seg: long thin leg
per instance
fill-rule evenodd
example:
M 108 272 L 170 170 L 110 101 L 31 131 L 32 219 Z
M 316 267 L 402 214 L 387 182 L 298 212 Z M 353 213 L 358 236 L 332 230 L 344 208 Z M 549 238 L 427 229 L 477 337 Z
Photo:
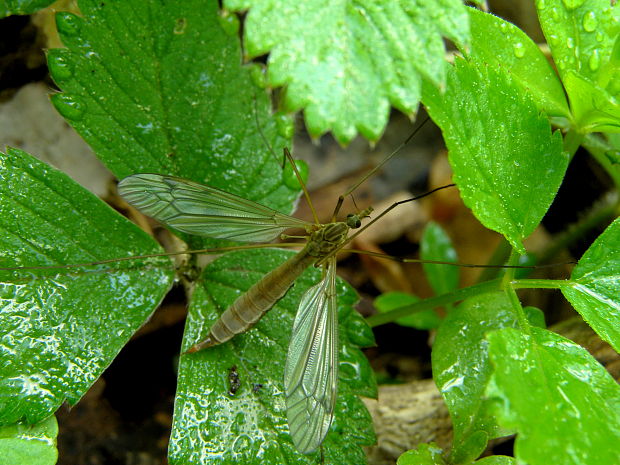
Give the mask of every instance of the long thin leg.
M 576 264 L 576 261 L 570 261 L 561 263 L 557 263 L 540 265 L 514 265 L 492 264 L 472 264 L 464 263 L 429 260 L 415 259 L 399 257 L 376 252 L 354 249 L 347 249 L 348 252 L 371 256 L 404 263 L 413 263 L 436 264 L 453 266 L 467 268 L 500 268 L 523 269 L 533 269 L 551 267 L 562 265 Z
M 313 215 L 314 220 L 317 225 L 320 224 L 316 211 L 311 201 L 310 196 L 304 181 L 300 174 L 288 148 L 284 147 L 283 149 L 284 153 L 282 168 L 284 168 L 284 160 L 288 160 L 290 163 L 293 170 L 304 193 L 306 199 Z M 262 131 L 258 118 L 257 99 L 255 94 L 254 99 L 254 114 L 258 131 L 263 141 L 277 162 L 277 156 Z

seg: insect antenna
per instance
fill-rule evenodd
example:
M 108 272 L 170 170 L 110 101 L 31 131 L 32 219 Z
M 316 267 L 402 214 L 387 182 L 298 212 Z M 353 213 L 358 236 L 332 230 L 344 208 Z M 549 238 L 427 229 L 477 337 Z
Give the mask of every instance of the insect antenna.
M 383 217 L 392 210 L 400 205 L 421 199 L 434 193 L 440 190 L 455 186 L 455 184 L 449 184 L 435 188 L 420 195 L 407 199 L 395 202 L 384 210 L 346 239 L 346 240 L 330 253 L 317 262 L 317 266 L 322 264 L 330 257 L 336 254 L 356 237 L 358 236 L 369 227 Z
M 408 144 L 430 119 L 431 118 L 427 116 L 413 132 L 395 149 L 376 166 L 362 177 L 350 187 L 349 187 L 345 193 L 340 195 L 333 213 L 331 221 L 336 221 L 336 218 L 341 208 L 346 197 L 350 195 L 354 191 L 362 184 L 371 177 L 380 169 L 392 158 L 397 154 Z

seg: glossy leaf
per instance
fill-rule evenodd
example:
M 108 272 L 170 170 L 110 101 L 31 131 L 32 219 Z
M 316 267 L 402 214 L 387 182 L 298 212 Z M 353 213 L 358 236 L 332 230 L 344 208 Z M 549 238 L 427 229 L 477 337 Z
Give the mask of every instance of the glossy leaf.
M 521 253 L 525 251 L 521 241 L 533 232 L 550 206 L 562 180 L 568 163 L 568 158 L 562 151 L 562 138 L 559 132 L 552 133 L 547 117 L 540 114 L 532 98 L 503 70 L 494 66 L 477 65 L 458 59 L 448 75 L 446 91 L 442 94 L 431 85 L 424 85 L 424 101 L 432 118 L 441 128 L 449 150 L 449 157 L 454 173 L 454 179 L 466 204 L 484 225 L 504 235 L 511 245 Z
M 467 52 L 468 56 L 477 61 L 491 65 L 499 65 L 504 69 L 510 72 L 515 81 L 530 92 L 539 108 L 551 116 L 570 116 L 567 99 L 558 76 L 538 46 L 522 30 L 510 23 L 494 15 L 470 7 L 469 11 L 471 31 L 471 47 Z
M 271 116 L 271 105 L 266 93 L 254 84 L 251 66 L 241 66 L 241 52 L 236 29 L 218 15 L 217 2 L 194 0 L 173 3 L 136 0 L 113 2 L 80 0 L 81 17 L 66 12 L 57 14 L 57 27 L 66 49 L 53 49 L 48 52 L 48 63 L 52 76 L 63 92 L 52 96 L 52 101 L 58 110 L 89 144 L 104 163 L 119 179 L 135 173 L 155 173 L 173 175 L 203 183 L 258 202 L 285 213 L 290 212 L 298 191 L 285 186 L 281 174 L 280 160 L 272 154 L 259 131 L 260 127 L 270 145 L 279 153 L 284 146 L 290 147 L 290 135 L 281 138 L 277 123 Z
M 593 82 L 597 82 L 600 69 L 609 59 L 615 42 L 620 32 L 620 8 L 607 0 L 538 0 L 536 4 L 540 22 L 551 51 L 554 61 L 563 80 L 567 72 L 571 71 Z
M 0 0 L 0 18 L 12 15 L 24 15 L 31 14 L 52 4 L 54 0 Z
M 454 262 L 458 262 L 458 257 L 450 239 L 443 229 L 437 223 L 431 222 L 426 227 L 424 231 L 420 246 L 420 257 L 424 260 Z M 425 263 L 423 266 L 426 276 L 434 291 L 438 295 L 452 291 L 458 288 L 459 282 L 459 268 L 454 266 L 436 265 Z
M 547 465 L 551 463 L 600 464 L 620 463 L 620 449 L 615 446 L 620 440 L 620 387 L 604 368 L 582 347 L 552 332 L 532 326 L 529 335 L 511 328 L 507 328 L 488 335 L 488 351 L 495 369 L 487 394 L 495 400 L 499 423 L 518 432 L 514 448 L 517 462 L 533 465 Z
M 7 465 L 52 465 L 56 464 L 58 457 L 58 452 L 56 448 L 56 439 L 58 432 L 58 426 L 54 415 L 34 425 L 18 424 L 0 427 L 0 462 Z
M 398 458 L 397 465 L 446 465 L 447 463 L 442 456 L 443 451 L 440 447 L 433 443 L 429 444 L 420 444 L 416 449 L 405 452 Z
M 564 82 L 566 89 L 570 96 L 571 100 L 571 105 L 575 120 L 582 132 L 620 132 L 620 95 L 615 97 L 596 83 L 594 83 L 572 71 L 568 71 L 564 77 Z
M 561 288 L 565 296 L 599 336 L 610 344 L 616 351 L 620 352 L 620 247 L 620 219 L 616 219 L 597 239 L 584 254 L 571 274 L 571 281 Z
M 495 455 L 497 456 L 489 456 L 473 462 L 477 465 L 515 465 L 516 461 L 513 457 Z
M 604 0 L 583 0 L 575 1 L 553 0 L 537 1 L 539 18 L 553 57 L 563 81 L 570 101 L 575 124 L 581 132 L 609 131 L 620 132 L 620 87 L 617 82 L 620 53 L 620 9 L 615 3 Z
M 215 457 L 222 464 L 244 463 L 251 464 L 315 463 L 319 454 L 301 455 L 294 447 L 288 431 L 283 384 L 285 359 L 294 319 L 302 294 L 321 279 L 320 270 L 312 269 L 305 272 L 291 289 L 259 322 L 255 327 L 223 344 L 197 353 L 181 356 L 178 392 L 169 454 L 171 464 L 184 464 Z M 357 395 L 376 396 L 372 371 L 368 362 L 349 336 L 352 327 L 366 325 L 360 315 L 351 308 L 357 298 L 348 286 L 339 281 L 336 285 L 339 311 L 340 354 L 338 394 L 335 419 L 323 445 L 326 463 L 338 464 L 365 463 L 365 457 L 360 445 L 374 442 L 370 416 Z M 185 350 L 203 337 L 212 323 L 233 300 L 267 272 L 289 257 L 291 252 L 266 249 L 231 253 L 207 266 L 193 296 L 184 342 Z M 230 396 L 227 375 L 233 365 L 237 367 L 241 386 L 234 396 Z
M 74 405 L 108 365 L 136 330 L 148 319 L 172 284 L 173 265 L 167 257 L 82 267 L 29 269 L 16 271 L 0 270 L 0 300 L 2 304 L 0 315 L 0 423 L 8 424 L 23 420 L 32 423 L 48 418 L 65 400 Z M 0 162 L 0 246 L 2 267 L 45 266 L 85 263 L 113 258 L 164 252 L 161 248 L 145 233 L 63 174 L 16 149 L 9 149 Z
M 488 440 L 503 435 L 485 401 L 484 393 L 492 373 L 492 369 L 484 340 L 489 331 L 517 325 L 514 312 L 508 299 L 503 293 L 481 295 L 467 300 L 449 313 L 438 330 L 432 352 L 433 378 L 446 402 L 453 423 L 454 433 L 452 456 L 454 463 L 467 463 L 477 458 L 485 448 Z
M 467 44 L 469 33 L 468 16 L 460 0 L 387 2 L 376 0 L 365 0 L 358 2 L 313 2 L 291 3 L 286 0 L 226 0 L 224 5 L 231 10 L 249 10 L 244 27 L 246 51 L 251 58 L 269 53 L 268 78 L 272 86 L 287 86 L 284 103 L 290 111 L 303 109 L 309 131 L 315 138 L 330 129 L 342 144 L 351 141 L 358 131 L 371 140 L 376 140 L 384 130 L 392 105 L 408 115 L 415 112 L 419 102 L 422 77 L 440 86 L 445 80 L 443 35 L 458 44 Z

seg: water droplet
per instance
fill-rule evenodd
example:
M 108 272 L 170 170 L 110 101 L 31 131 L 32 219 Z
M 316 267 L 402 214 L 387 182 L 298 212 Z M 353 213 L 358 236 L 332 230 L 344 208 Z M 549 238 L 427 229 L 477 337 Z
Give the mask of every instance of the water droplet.
M 600 54 L 598 49 L 594 49 L 588 61 L 589 67 L 591 71 L 595 71 L 599 68 L 601 59 L 600 58 Z
M 563 3 L 565 7 L 569 10 L 571 10 L 577 8 L 583 4 L 585 0 L 563 0 Z
M 173 31 L 174 34 L 183 34 L 185 31 L 187 25 L 187 21 L 186 18 L 178 18 L 175 23 L 175 25 Z
M 48 55 L 48 66 L 54 80 L 58 83 L 61 81 L 65 81 L 73 76 L 73 65 L 66 56 L 67 54 L 65 49 L 52 49 Z
M 604 37 L 603 33 L 599 31 L 598 33 L 597 31 L 595 38 L 598 42 L 603 42 L 601 41 L 605 38 Z
M 525 50 L 523 44 L 520 42 L 516 42 L 518 43 L 513 44 L 514 53 L 517 58 L 521 58 L 524 56 L 525 52 Z
M 568 37 L 566 40 L 566 44 L 567 48 L 572 49 L 574 46 L 574 39 L 572 37 Z
M 83 119 L 87 106 L 69 94 L 56 94 L 51 97 L 52 102 L 59 113 L 68 120 L 79 121 Z
M 70 37 L 76 36 L 80 34 L 82 23 L 82 19 L 76 15 L 68 12 L 60 12 L 56 14 L 56 23 L 58 31 L 61 35 L 64 35 Z
M 539 11 L 541 11 L 545 9 L 546 7 L 546 1 L 544 0 L 537 0 L 536 2 L 536 6 Z
M 300 190 L 300 184 L 294 171 L 290 163 L 287 161 L 282 175 L 283 181 L 285 185 L 289 188 L 293 190 Z M 309 170 L 308 164 L 303 160 L 295 160 L 295 165 L 305 185 L 307 182 Z
M 554 20 L 558 20 L 559 18 L 559 16 L 558 9 L 554 7 L 551 10 L 551 18 Z
M 598 24 L 598 22 L 596 16 L 594 12 L 590 11 L 590 12 L 586 13 L 583 18 L 583 27 L 586 32 L 593 32 L 596 28 Z
M 557 35 L 553 34 L 552 33 L 549 37 L 549 41 L 551 44 L 552 45 L 557 45 L 559 42 L 559 38 Z
M 294 132 L 294 124 L 293 119 L 286 114 L 282 112 L 277 112 L 273 117 L 275 121 L 277 130 L 279 135 L 287 139 L 292 139 Z
M 237 36 L 238 34 L 240 25 L 238 17 L 234 14 L 223 12 L 219 17 L 219 23 L 222 28 L 228 35 L 233 36 Z
M 250 77 L 255 85 L 260 88 L 266 88 L 267 86 L 266 74 L 264 66 L 258 63 L 253 63 L 250 68 Z

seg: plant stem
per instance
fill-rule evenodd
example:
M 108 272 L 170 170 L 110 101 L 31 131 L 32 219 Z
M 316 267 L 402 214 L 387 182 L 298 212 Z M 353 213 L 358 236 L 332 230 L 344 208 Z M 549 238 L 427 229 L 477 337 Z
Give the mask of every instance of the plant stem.
M 561 288 L 571 284 L 572 280 L 561 280 L 539 279 L 519 279 L 511 282 L 511 287 L 514 289 L 538 288 L 543 289 L 561 289 Z
M 564 151 L 568 153 L 571 160 L 584 139 L 584 135 L 576 130 L 571 129 L 564 135 L 564 142 L 563 147 Z
M 505 262 L 509 256 L 512 248 L 507 240 L 502 236 L 501 241 L 495 249 L 490 259 L 487 263 L 490 264 L 500 264 Z M 501 270 L 500 268 L 484 268 L 481 273 L 477 281 L 478 283 L 488 281 L 496 278 L 500 274 Z
M 465 299 L 479 294 L 501 290 L 501 281 L 496 279 L 453 291 L 439 296 L 434 297 L 409 305 L 401 307 L 385 313 L 376 314 L 371 316 L 366 320 L 371 327 L 375 327 L 384 324 L 396 321 L 398 319 L 415 313 L 434 308 Z
M 508 268 L 506 271 L 502 279 L 502 286 L 508 298 L 515 313 L 515 315 L 521 329 L 526 332 L 529 333 L 530 326 L 520 301 L 512 284 L 515 279 L 516 268 Z M 518 263 L 519 259 L 519 254 L 513 249 L 510 255 L 508 263 L 510 265 L 514 265 Z

